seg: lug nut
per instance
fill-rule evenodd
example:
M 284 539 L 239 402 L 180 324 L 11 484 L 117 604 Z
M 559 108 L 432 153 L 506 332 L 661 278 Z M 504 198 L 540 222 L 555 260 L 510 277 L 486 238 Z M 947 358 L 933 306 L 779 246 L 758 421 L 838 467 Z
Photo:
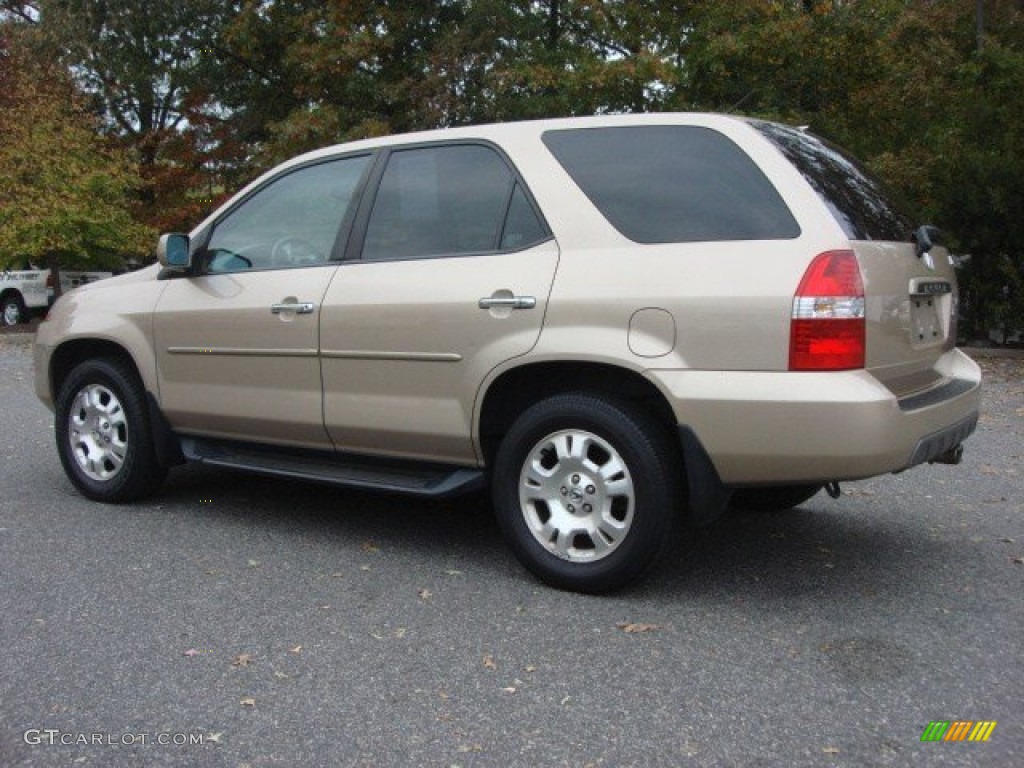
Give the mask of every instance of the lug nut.
M 567 508 L 569 512 L 574 514 L 576 511 L 575 506 L 571 504 L 569 504 Z
M 568 492 L 567 488 L 563 486 L 560 490 L 561 495 L 565 496 Z
M 592 512 L 592 506 L 588 503 L 583 505 L 583 508 L 584 512 L 588 513 Z
M 585 490 L 586 490 L 586 493 L 591 495 L 595 493 L 596 492 L 596 488 L 592 485 L 588 485 Z

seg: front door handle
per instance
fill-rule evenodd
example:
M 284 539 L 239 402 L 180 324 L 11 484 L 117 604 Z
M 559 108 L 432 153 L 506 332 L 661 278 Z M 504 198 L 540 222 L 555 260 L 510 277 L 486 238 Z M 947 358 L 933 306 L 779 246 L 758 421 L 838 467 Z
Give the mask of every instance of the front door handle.
M 478 305 L 480 309 L 506 308 L 511 309 L 533 309 L 536 305 L 536 298 L 532 296 L 492 296 L 479 299 Z
M 309 302 L 288 302 L 284 303 L 279 303 L 271 305 L 271 312 L 276 315 L 287 312 L 292 312 L 301 315 L 313 313 L 315 307 L 313 303 Z

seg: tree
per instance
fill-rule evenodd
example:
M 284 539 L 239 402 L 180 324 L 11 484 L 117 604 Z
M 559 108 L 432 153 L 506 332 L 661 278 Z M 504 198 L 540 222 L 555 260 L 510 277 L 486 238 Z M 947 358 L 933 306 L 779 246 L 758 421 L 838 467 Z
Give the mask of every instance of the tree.
M 153 231 L 133 221 L 128 208 L 140 182 L 134 164 L 125 152 L 112 147 L 98 135 L 95 119 L 82 108 L 82 101 L 65 69 L 33 58 L 15 39 L 10 30 L 0 27 L 0 134 L 5 138 L 0 145 L 0 209 L 0 265 L 7 266 L 26 259 L 56 269 L 63 267 L 86 268 L 122 266 L 125 256 L 141 257 L 152 247 Z
M 225 22 L 235 14 L 240 4 L 213 0 L 178 0 L 161 3 L 141 3 L 136 0 L 36 0 L 34 12 L 23 16 L 37 19 L 34 31 L 38 44 L 46 47 L 67 67 L 101 119 L 103 131 L 134 152 L 144 184 L 139 189 L 134 211 L 139 219 L 164 230 L 190 227 L 210 206 L 210 188 L 220 185 L 217 176 L 246 161 L 246 147 L 236 140 L 218 95 L 225 63 L 218 49 Z

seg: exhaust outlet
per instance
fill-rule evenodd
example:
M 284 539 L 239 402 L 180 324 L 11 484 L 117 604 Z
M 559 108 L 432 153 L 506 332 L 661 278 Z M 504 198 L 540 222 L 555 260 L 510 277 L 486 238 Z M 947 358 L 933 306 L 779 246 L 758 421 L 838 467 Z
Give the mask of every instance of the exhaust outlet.
M 951 465 L 956 465 L 961 464 L 963 452 L 963 444 L 958 444 L 945 452 L 930 460 L 929 463 L 937 463 Z

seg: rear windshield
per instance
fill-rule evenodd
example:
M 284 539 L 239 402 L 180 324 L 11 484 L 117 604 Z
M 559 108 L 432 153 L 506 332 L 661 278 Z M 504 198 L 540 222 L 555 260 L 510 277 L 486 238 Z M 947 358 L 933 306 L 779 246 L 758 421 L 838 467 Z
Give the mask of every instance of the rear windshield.
M 843 151 L 819 138 L 795 128 L 767 122 L 751 121 L 752 125 L 772 142 L 802 174 L 827 205 L 849 239 L 856 240 L 906 241 L 912 238 L 913 227 L 911 219 L 893 203 L 891 196 L 878 180 L 869 175 L 859 164 Z
M 543 142 L 593 204 L 620 233 L 638 243 L 787 239 L 798 237 L 801 230 L 778 192 L 758 167 L 734 142 L 716 131 L 696 126 L 630 126 L 546 131 Z

